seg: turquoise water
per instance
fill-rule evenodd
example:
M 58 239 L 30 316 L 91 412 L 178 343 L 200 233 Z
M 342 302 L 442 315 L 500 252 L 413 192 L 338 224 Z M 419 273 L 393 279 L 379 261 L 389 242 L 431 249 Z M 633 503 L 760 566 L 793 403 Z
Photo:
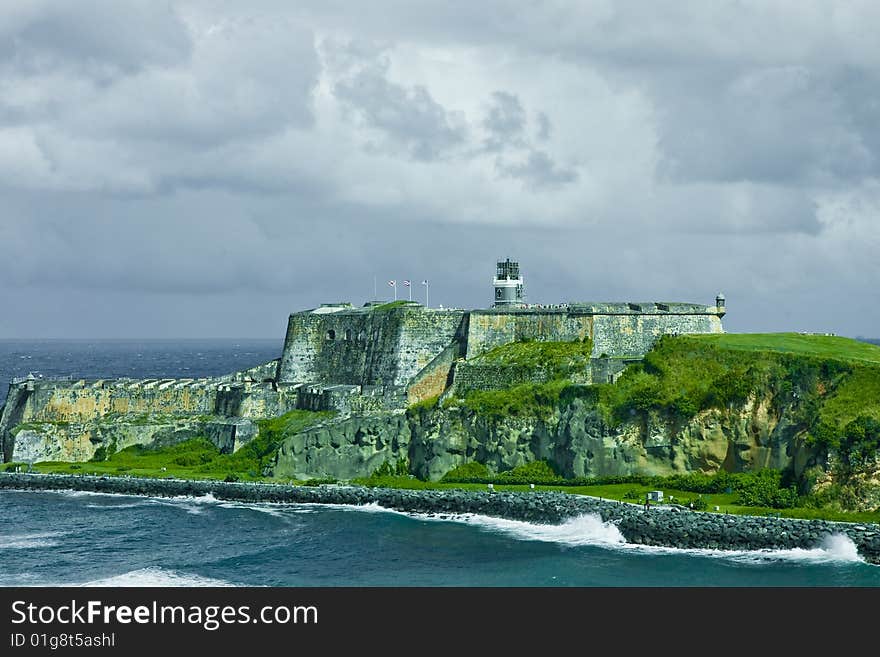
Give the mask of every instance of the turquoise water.
M 415 517 L 374 508 L 229 503 L 208 498 L 145 498 L 84 493 L 3 491 L 0 496 L 4 519 L 0 542 L 0 585 L 218 586 L 223 585 L 320 586 L 880 586 L 880 567 L 862 563 L 846 540 L 839 538 L 812 550 L 725 553 L 638 547 L 623 543 L 615 528 L 587 515 L 560 526 L 536 525 L 477 516 L 437 518 Z

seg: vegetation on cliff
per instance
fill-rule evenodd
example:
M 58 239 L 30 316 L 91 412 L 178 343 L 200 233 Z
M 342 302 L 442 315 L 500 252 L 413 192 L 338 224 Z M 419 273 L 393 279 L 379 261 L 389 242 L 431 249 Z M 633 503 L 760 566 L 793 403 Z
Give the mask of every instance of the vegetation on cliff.
M 560 342 L 548 341 L 520 341 L 499 346 L 473 359 L 472 362 L 484 364 L 495 364 L 507 366 L 520 366 L 546 370 L 555 379 L 566 378 L 573 373 L 588 366 L 593 344 L 588 338 L 581 341 Z
M 580 366 L 579 343 L 518 343 L 499 348 L 481 358 L 491 362 L 539 365 L 546 356 L 559 376 L 545 383 L 517 385 L 498 390 L 467 392 L 462 398 L 447 400 L 445 407 L 459 407 L 491 422 L 519 416 L 553 423 L 561 410 L 578 397 L 596 409 L 608 427 L 620 427 L 651 414 L 668 419 L 674 431 L 707 410 L 741 412 L 749 400 L 768 404 L 769 415 L 792 426 L 802 445 L 815 452 L 834 482 L 822 495 L 813 495 L 809 503 L 854 509 L 870 497 L 871 469 L 876 464 L 880 447 L 880 347 L 841 337 L 792 334 L 724 334 L 662 337 L 641 363 L 631 365 L 614 384 L 574 385 L 566 377 L 566 354 L 573 354 L 572 367 Z M 801 492 L 810 490 L 825 470 L 818 468 L 799 482 Z M 793 503 L 784 491 L 769 507 Z
M 283 439 L 330 417 L 333 413 L 295 410 L 278 417 L 259 421 L 259 432 L 257 437 L 232 454 L 221 453 L 216 446 L 205 438 L 195 438 L 171 445 L 152 447 L 137 445 L 118 451 L 110 449 L 97 454 L 95 459 L 87 463 L 51 462 L 38 463 L 35 468 L 38 472 L 96 472 L 100 474 L 128 474 L 134 476 L 173 477 L 192 479 L 229 479 L 258 480 L 263 478 L 263 471 L 270 463 Z

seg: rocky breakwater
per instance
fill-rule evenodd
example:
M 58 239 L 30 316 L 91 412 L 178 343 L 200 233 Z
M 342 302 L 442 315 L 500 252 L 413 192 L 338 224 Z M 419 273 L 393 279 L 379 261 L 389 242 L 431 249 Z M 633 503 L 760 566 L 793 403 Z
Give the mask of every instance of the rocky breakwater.
M 37 490 L 73 490 L 146 496 L 201 496 L 209 494 L 218 499 L 251 502 L 344 504 L 353 505 L 373 504 L 404 512 L 441 515 L 472 513 L 537 523 L 557 524 L 575 516 L 594 514 L 615 525 L 627 542 L 645 545 L 726 550 L 807 549 L 819 547 L 830 536 L 843 535 L 849 538 L 866 562 L 880 565 L 880 525 L 733 515 L 693 511 L 671 507 L 657 507 L 647 512 L 639 505 L 555 492 L 512 493 L 454 490 L 413 490 L 331 485 L 312 486 L 188 480 L 1 473 L 0 489 Z

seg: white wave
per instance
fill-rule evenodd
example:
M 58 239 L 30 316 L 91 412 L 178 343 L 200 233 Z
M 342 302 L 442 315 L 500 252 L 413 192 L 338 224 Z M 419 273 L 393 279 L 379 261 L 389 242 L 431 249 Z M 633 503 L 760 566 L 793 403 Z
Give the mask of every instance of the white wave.
M 158 567 L 147 567 L 117 575 L 76 585 L 78 586 L 89 587 L 228 587 L 236 585 L 226 581 L 173 570 L 169 570 Z
M 847 535 L 837 534 L 827 536 L 814 548 L 743 550 L 731 550 L 700 548 L 681 548 L 628 543 L 614 522 L 603 522 L 597 514 L 586 514 L 570 518 L 559 525 L 534 523 L 474 514 L 428 514 L 397 511 L 372 503 L 364 505 L 336 505 L 347 509 L 369 512 L 395 513 L 427 521 L 460 522 L 475 525 L 488 530 L 503 533 L 518 539 L 558 543 L 570 546 L 596 546 L 657 554 L 683 554 L 728 559 L 743 563 L 759 564 L 774 561 L 795 561 L 817 563 L 840 562 L 864 562 L 852 540 Z
M 863 558 L 858 553 L 856 545 L 848 536 L 841 534 L 833 534 L 824 538 L 819 545 L 813 548 L 797 548 L 777 550 L 739 551 L 732 555 L 733 560 L 745 563 L 764 563 L 777 560 L 796 561 L 811 563 L 844 562 L 864 562 Z
M 388 513 L 397 514 L 426 521 L 459 522 L 474 525 L 481 528 L 506 534 L 518 539 L 560 543 L 573 546 L 586 545 L 623 545 L 626 541 L 615 524 L 608 522 L 603 522 L 597 514 L 586 514 L 570 518 L 560 524 L 541 524 L 476 514 L 462 514 L 439 512 L 429 514 L 400 511 L 384 507 L 374 502 L 361 505 L 335 505 L 336 507 L 370 513 Z
M 219 505 L 221 501 L 216 498 L 210 493 L 205 495 L 197 496 L 149 497 L 150 503 L 168 506 L 181 509 L 192 515 L 201 515 L 208 506 L 214 506 Z
M 366 504 L 354 505 L 350 504 L 336 505 L 337 507 L 356 510 L 368 513 L 390 513 L 411 516 L 420 516 L 421 514 L 408 513 L 382 506 L 375 502 L 371 502 Z
M 825 538 L 819 545 L 813 548 L 740 550 L 733 550 L 702 548 L 683 548 L 625 543 L 613 546 L 624 550 L 654 554 L 684 555 L 726 559 L 740 563 L 757 565 L 780 561 L 791 561 L 811 563 L 850 562 L 865 562 L 858 553 L 855 545 L 846 535 L 834 535 Z
M 85 508 L 102 510 L 113 509 L 127 509 L 144 507 L 148 505 L 150 501 L 145 501 L 129 503 L 105 504 L 87 504 Z
M 0 537 L 0 549 L 26 549 L 56 547 L 59 543 L 58 539 L 65 534 L 55 532 L 44 532 L 40 533 L 15 534 Z
M 232 502 L 226 502 L 219 504 L 219 508 L 236 509 L 244 509 L 267 514 L 274 517 L 286 517 L 289 509 L 288 505 L 268 503 L 254 503 Z
M 570 518 L 559 524 L 541 524 L 473 514 L 458 516 L 451 516 L 447 519 L 466 522 L 489 530 L 503 533 L 519 539 L 558 543 L 571 546 L 596 545 L 622 545 L 627 541 L 613 523 L 603 521 L 597 514 L 585 514 Z
M 32 491 L 60 495 L 66 497 L 78 498 L 83 497 L 125 498 L 138 498 L 143 497 L 138 495 L 118 493 L 111 493 L 90 491 L 70 490 L 47 490 L 43 491 Z

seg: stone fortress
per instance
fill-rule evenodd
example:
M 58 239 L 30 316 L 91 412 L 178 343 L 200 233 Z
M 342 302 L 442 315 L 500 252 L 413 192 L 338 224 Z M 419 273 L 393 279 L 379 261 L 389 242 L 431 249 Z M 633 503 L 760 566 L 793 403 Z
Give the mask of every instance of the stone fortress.
M 498 263 L 494 282 L 494 304 L 492 308 L 471 310 L 426 308 L 419 303 L 404 301 L 353 308 L 350 304 L 327 304 L 291 315 L 276 379 L 278 386 L 297 390 L 302 408 L 347 410 L 402 407 L 458 389 L 503 387 L 523 380 L 492 380 L 493 366 L 474 363 L 474 359 L 499 346 L 519 341 L 592 341 L 590 365 L 583 373 L 581 383 L 610 382 L 628 363 L 642 358 L 662 334 L 720 333 L 725 312 L 725 297 L 719 293 L 713 306 L 671 302 L 609 303 L 576 302 L 550 305 L 525 304 L 519 264 L 508 260 Z
M 403 409 L 417 402 L 458 391 L 497 388 L 528 381 L 541 382 L 541 369 L 529 371 L 483 363 L 477 358 L 497 347 L 518 341 L 591 342 L 591 358 L 576 382 L 588 384 L 613 381 L 629 363 L 642 358 L 663 334 L 720 333 L 725 312 L 725 298 L 719 294 L 714 305 L 662 302 L 531 304 L 524 302 L 524 285 L 518 262 L 497 262 L 493 307 L 483 309 L 429 308 L 413 301 L 370 302 L 359 308 L 347 303 L 326 304 L 290 315 L 281 358 L 241 372 L 210 379 L 124 379 L 102 380 L 21 378 L 12 381 L 0 421 L 2 461 L 51 459 L 61 453 L 87 461 L 107 436 L 90 424 L 114 414 L 121 416 L 168 414 L 179 418 L 170 430 L 167 421 L 155 425 L 160 432 L 204 431 L 221 449 L 233 451 L 256 435 L 256 419 L 276 416 L 293 409 L 330 410 L 353 414 Z M 52 424 L 58 431 L 54 434 L 41 425 L 38 436 L 28 436 L 21 423 Z M 135 436 L 129 430 L 115 447 L 156 438 L 149 435 Z M 142 432 L 149 432 L 150 422 L 143 420 Z

